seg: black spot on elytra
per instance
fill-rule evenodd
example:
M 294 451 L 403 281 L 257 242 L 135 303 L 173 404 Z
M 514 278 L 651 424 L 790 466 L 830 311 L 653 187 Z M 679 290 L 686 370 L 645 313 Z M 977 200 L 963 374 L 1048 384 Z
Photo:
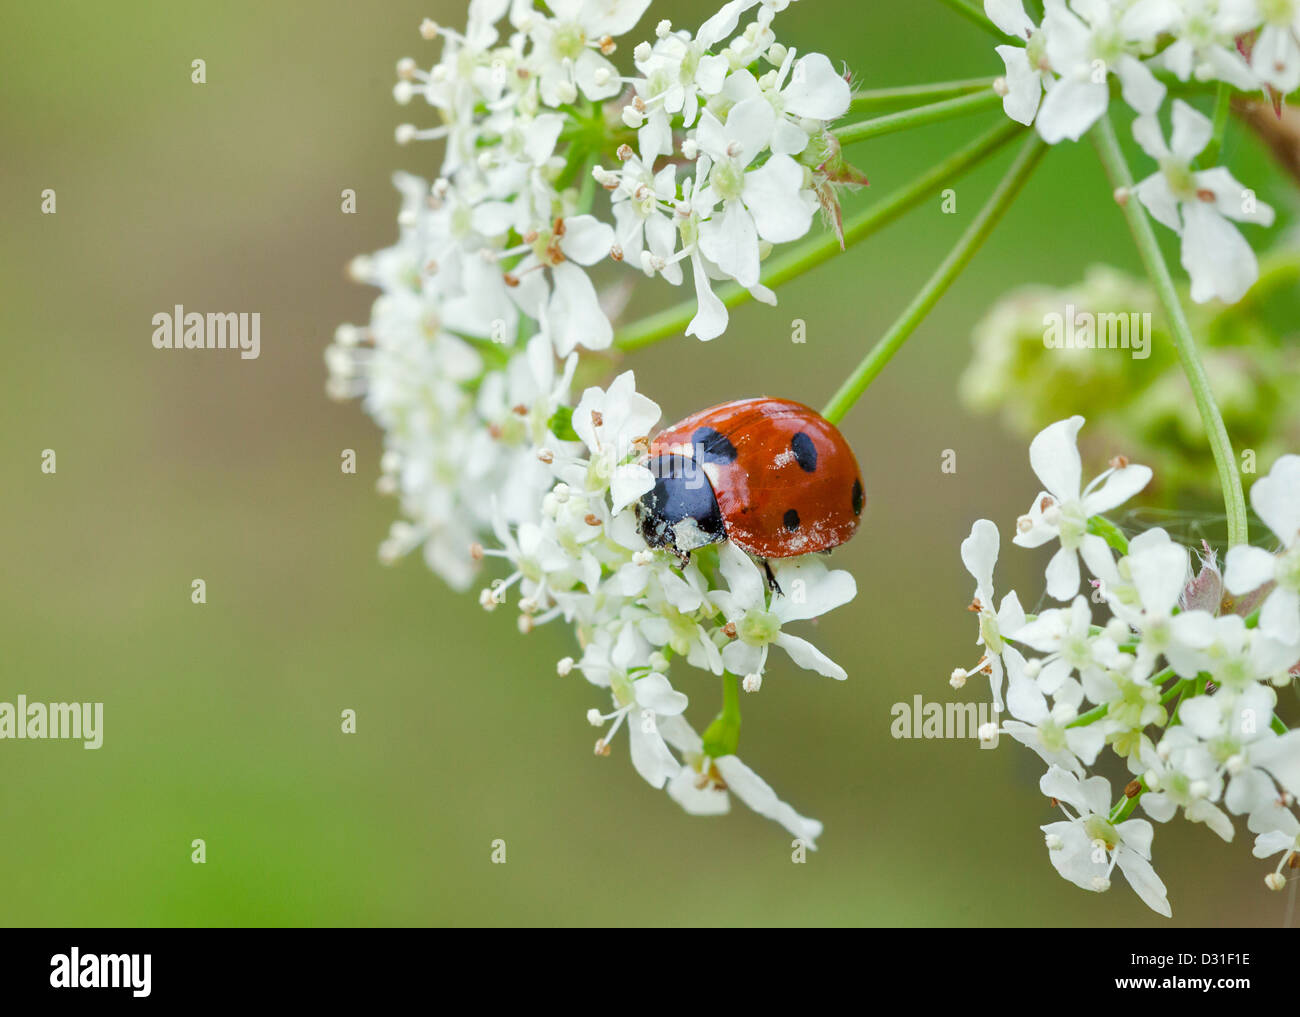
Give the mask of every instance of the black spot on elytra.
M 800 525 L 800 519 L 796 509 L 790 509 L 785 512 L 783 521 L 786 529 L 792 531 L 796 530 Z
M 817 450 L 813 441 L 806 432 L 800 431 L 791 438 L 790 446 L 798 464 L 803 471 L 811 473 L 816 469 L 818 458 Z
M 692 436 L 692 443 L 695 447 L 697 458 L 701 464 L 710 462 L 721 463 L 733 463 L 737 457 L 737 450 L 729 439 L 713 428 L 705 426 L 697 429 Z
M 864 506 L 865 500 L 863 488 L 860 478 L 854 480 L 852 491 L 852 508 L 855 515 L 861 515 Z

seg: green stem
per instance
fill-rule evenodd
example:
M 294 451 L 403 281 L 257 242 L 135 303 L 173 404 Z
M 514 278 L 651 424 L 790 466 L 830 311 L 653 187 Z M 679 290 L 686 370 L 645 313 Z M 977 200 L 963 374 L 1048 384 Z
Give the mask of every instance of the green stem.
M 1161 705 L 1165 705 L 1176 696 L 1181 696 L 1192 681 L 1192 679 L 1180 679 L 1162 693 L 1160 700 Z M 1153 681 L 1153 683 L 1159 683 L 1163 680 L 1158 675 Z
M 740 725 L 741 721 L 739 703 L 739 682 L 738 677 L 728 672 L 722 676 L 723 690 L 723 709 L 702 734 L 703 749 L 706 755 L 714 759 L 735 754 L 738 744 Z
M 1006 42 L 1008 38 L 984 13 L 964 0 L 939 0 L 946 6 L 1001 41 Z
M 592 209 L 594 202 L 596 181 L 593 175 L 593 170 L 597 163 L 597 157 L 593 152 L 583 163 L 579 196 L 577 202 L 577 214 L 588 214 Z
M 842 145 L 848 145 L 865 140 L 933 123 L 941 122 L 971 113 L 993 108 L 1001 103 L 1001 97 L 990 88 L 984 91 L 976 92 L 834 128 L 832 132 Z
M 920 102 L 929 102 L 952 98 L 991 88 L 993 78 L 978 78 L 957 80 L 928 84 L 867 90 L 853 94 L 849 112 L 865 113 L 897 105 L 908 105 Z
M 1065 725 L 1066 728 L 1070 728 L 1087 726 L 1105 717 L 1108 711 L 1108 704 L 1102 704 L 1091 709 L 1080 715 Z
M 1141 797 L 1148 789 L 1144 779 L 1139 779 L 1139 790 L 1133 797 L 1123 796 L 1113 806 L 1109 815 L 1109 823 L 1116 824 L 1123 821 L 1135 810 Z
M 806 240 L 767 261 L 760 281 L 764 286 L 774 288 L 822 264 L 849 247 L 869 237 L 913 208 L 1022 133 L 1025 128 L 1010 122 L 998 126 L 903 187 L 861 212 L 844 225 L 843 246 L 832 231 Z M 615 345 L 622 350 L 634 350 L 682 333 L 697 312 L 697 302 L 691 298 L 619 329 L 615 337 Z M 737 285 L 731 284 L 718 290 L 717 294 L 727 308 L 732 308 L 751 299 L 751 293 Z
M 1047 148 L 1036 135 L 1031 135 L 1025 142 L 1003 179 L 974 220 L 918 294 L 835 393 L 821 414 L 833 423 L 838 423 L 935 305 L 977 252 L 1016 197 Z
M 1235 456 L 1224 422 L 1197 352 L 1195 341 L 1167 265 L 1162 255 L 1149 218 L 1136 196 L 1132 194 L 1133 181 L 1108 116 L 1104 116 L 1091 131 L 1098 153 L 1114 187 L 1130 194 L 1122 208 L 1149 277 L 1165 311 L 1180 364 L 1191 388 L 1199 414 L 1208 435 L 1225 501 L 1230 545 L 1246 544 L 1248 537 L 1245 501 Z
M 1198 158 L 1198 163 L 1204 168 L 1210 168 L 1217 165 L 1219 153 L 1222 147 L 1230 112 L 1231 86 L 1224 82 L 1218 82 L 1213 118 L 1213 127 L 1211 140 Z

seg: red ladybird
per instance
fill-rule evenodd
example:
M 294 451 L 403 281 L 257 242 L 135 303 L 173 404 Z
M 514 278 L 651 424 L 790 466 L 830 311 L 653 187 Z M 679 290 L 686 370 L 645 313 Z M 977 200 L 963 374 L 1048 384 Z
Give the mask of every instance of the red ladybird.
M 647 465 L 656 477 L 655 487 L 644 495 L 636 509 L 641 533 L 651 546 L 669 549 L 685 559 L 692 550 L 725 539 L 760 559 L 790 557 L 829 549 L 847 541 L 857 529 L 866 498 L 854 452 L 836 427 L 811 408 L 789 400 L 761 397 L 725 403 L 694 414 L 660 432 L 651 443 Z

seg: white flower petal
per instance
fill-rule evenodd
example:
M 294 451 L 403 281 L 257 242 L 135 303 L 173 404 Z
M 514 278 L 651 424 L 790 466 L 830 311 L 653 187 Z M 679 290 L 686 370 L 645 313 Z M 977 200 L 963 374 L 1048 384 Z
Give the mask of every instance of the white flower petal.
M 984 0 L 984 9 L 986 14 L 1000 30 L 1009 35 L 1024 39 L 1034 30 L 1035 26 L 1024 10 L 1022 0 Z
M 1003 45 L 994 48 L 1005 64 L 1007 93 L 1003 98 L 1003 108 L 1007 116 L 1017 122 L 1027 125 L 1032 123 L 1042 97 L 1042 79 L 1037 69 L 1030 64 L 1024 47 Z
M 815 849 L 815 839 L 821 835 L 823 827 L 817 820 L 802 816 L 786 803 L 780 800 L 772 788 L 736 756 L 725 756 L 714 761 L 731 792 L 755 812 L 777 822 L 795 837 L 799 838 L 811 849 Z
M 1239 545 L 1228 550 L 1225 560 L 1224 584 L 1229 592 L 1238 595 L 1248 593 L 1273 580 L 1276 572 L 1276 560 L 1274 556 L 1261 548 L 1248 545 Z M 1257 481 L 1256 486 L 1264 481 Z
M 1086 78 L 1061 78 L 1047 92 L 1034 123 L 1041 138 L 1049 144 L 1055 144 L 1067 138 L 1076 141 L 1105 113 L 1108 105 L 1109 92 L 1106 83 L 1095 83 Z
M 743 191 L 743 201 L 752 216 L 759 236 L 772 243 L 782 243 L 792 241 L 806 235 L 811 224 L 814 206 L 801 195 L 804 179 L 804 169 L 788 155 L 774 155 L 760 168 L 746 174 Z M 737 277 L 743 285 L 749 285 Z
M 759 251 L 757 230 L 752 216 L 739 199 L 725 202 L 722 217 L 715 216 L 699 227 L 699 249 L 724 273 L 746 287 L 757 284 L 759 279 Z
M 1300 592 L 1279 585 L 1268 596 L 1261 609 L 1259 624 L 1259 630 L 1269 638 L 1288 645 L 1300 644 Z
M 1082 478 L 1082 466 L 1077 446 L 1078 434 L 1084 423 L 1084 417 L 1076 415 L 1047 426 L 1032 439 L 1029 450 L 1031 467 L 1045 487 L 1058 501 L 1067 502 L 1076 500 L 1080 497 Z
M 789 85 L 781 91 L 785 110 L 796 116 L 829 121 L 843 115 L 849 109 L 851 94 L 848 82 L 834 68 L 829 59 L 821 53 L 813 53 L 800 58 L 793 66 Z
M 566 258 L 580 265 L 589 266 L 608 256 L 616 238 L 613 228 L 590 215 L 578 215 L 564 220 L 565 232 L 560 241 L 560 247 Z
M 653 787 L 659 789 L 680 770 L 680 765 L 669 750 L 650 717 L 644 718 L 635 711 L 627 719 L 631 757 L 635 770 Z
M 788 653 L 792 660 L 801 667 L 838 680 L 847 680 L 847 673 L 838 665 L 809 642 L 798 637 L 782 632 L 777 637 L 774 642 Z
M 1183 204 L 1184 229 L 1180 260 L 1191 278 L 1191 295 L 1194 302 L 1203 303 L 1215 298 L 1233 304 L 1244 295 L 1258 278 L 1258 264 L 1254 252 L 1238 231 L 1214 208 L 1201 202 Z
M 1251 504 L 1259 516 L 1286 547 L 1293 547 L 1300 539 L 1300 455 L 1285 455 L 1278 459 L 1267 476 L 1257 480 L 1251 489 Z
M 1182 100 L 1175 100 L 1173 104 L 1172 121 L 1173 127 L 1171 141 L 1172 154 L 1185 162 L 1189 162 L 1202 152 L 1210 142 L 1213 132 L 1213 125 L 1211 120 Z
M 1148 907 L 1167 918 L 1172 916 L 1172 910 L 1167 898 L 1167 889 L 1156 873 L 1150 862 L 1131 851 L 1126 851 L 1122 847 L 1119 851 L 1118 866 L 1135 892 Z
M 1076 550 L 1060 547 L 1049 562 L 1045 573 L 1047 594 L 1057 600 L 1070 600 L 1079 592 L 1080 572 Z
M 1134 110 L 1140 114 L 1154 113 L 1163 102 L 1166 92 L 1166 88 L 1145 65 L 1131 55 L 1125 54 L 1119 57 L 1115 64 L 1114 70 L 1121 83 L 1121 90 L 1124 101 Z
M 1154 473 L 1148 466 L 1133 464 L 1110 472 L 1100 487 L 1090 492 L 1083 500 L 1084 513 L 1088 516 L 1104 513 L 1121 505 L 1147 486 Z
M 692 263 L 698 307 L 697 312 L 685 330 L 687 336 L 693 335 L 705 342 L 721 335 L 726 329 L 728 321 L 728 313 L 724 304 L 713 292 L 701 258 L 692 256 Z
M 968 572 L 976 579 L 977 593 L 982 599 L 992 599 L 994 589 L 993 582 L 993 573 L 998 558 L 1000 543 L 1000 535 L 996 524 L 986 519 L 979 519 L 972 526 L 970 534 L 962 543 L 960 547 L 961 558 Z

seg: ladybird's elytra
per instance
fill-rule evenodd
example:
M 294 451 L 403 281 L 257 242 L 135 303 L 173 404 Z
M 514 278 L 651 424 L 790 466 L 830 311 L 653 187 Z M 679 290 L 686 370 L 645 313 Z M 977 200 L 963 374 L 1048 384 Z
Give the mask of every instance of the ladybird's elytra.
M 649 544 L 685 555 L 699 547 L 727 539 L 757 558 L 781 558 L 828 550 L 848 540 L 857 529 L 866 499 L 859 467 L 849 445 L 837 429 L 813 409 L 791 400 L 761 397 L 720 404 L 701 411 L 664 429 L 651 441 L 647 463 L 657 482 L 637 507 L 641 531 Z

